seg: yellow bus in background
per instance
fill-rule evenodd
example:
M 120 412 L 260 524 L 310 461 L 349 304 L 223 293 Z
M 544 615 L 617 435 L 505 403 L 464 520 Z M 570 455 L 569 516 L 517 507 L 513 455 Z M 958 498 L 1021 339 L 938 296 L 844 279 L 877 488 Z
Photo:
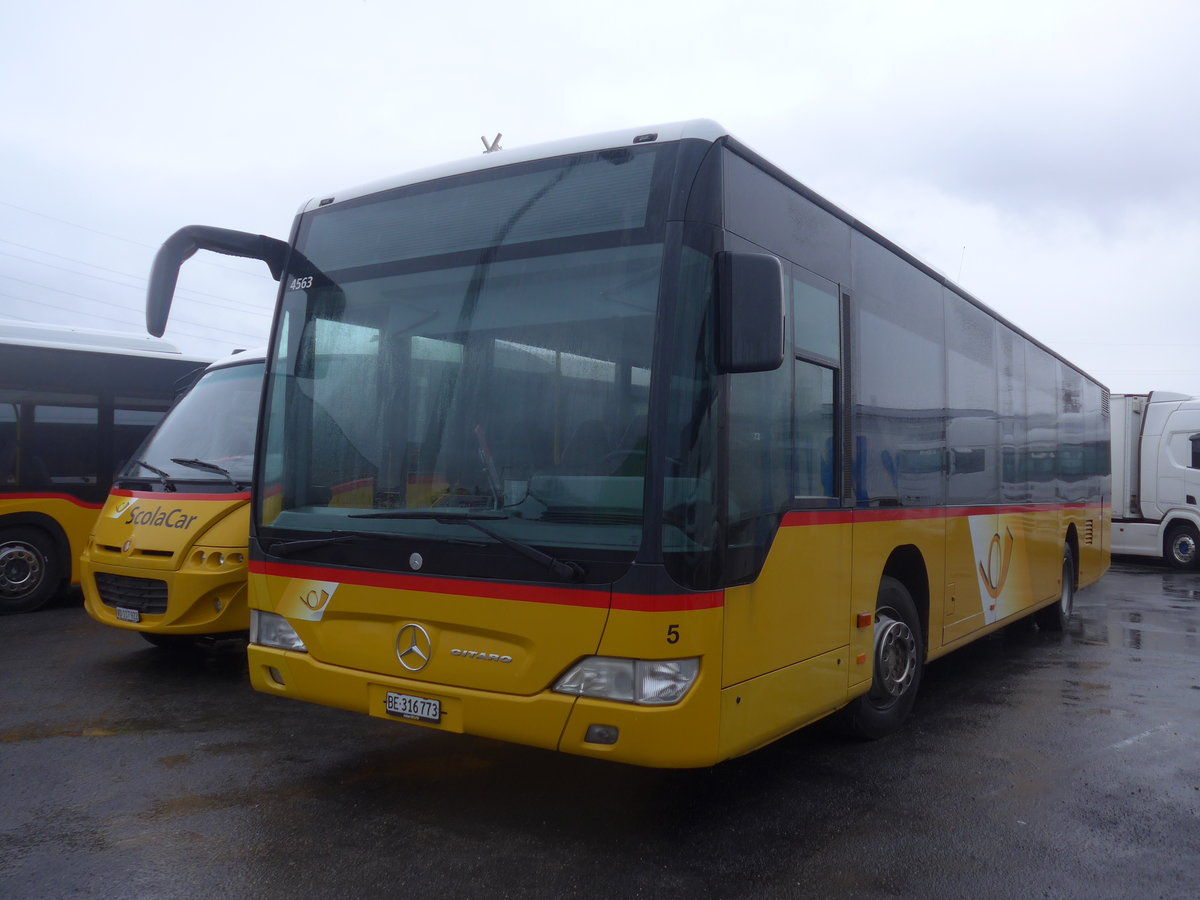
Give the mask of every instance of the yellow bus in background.
M 492 153 L 376 185 L 317 197 L 300 211 L 289 243 L 220 229 L 185 227 L 159 250 L 148 296 L 148 329 L 162 334 L 179 265 L 199 248 L 265 260 L 282 284 L 267 365 L 251 525 L 249 671 L 255 689 L 436 731 L 472 734 L 598 758 L 661 767 L 705 766 L 744 753 L 841 709 L 857 734 L 875 739 L 898 728 L 912 708 L 926 663 L 1029 614 L 1054 630 L 1070 622 L 1076 589 L 1096 581 L 1109 566 L 1110 482 L 1107 389 L 933 270 L 780 170 L 708 120 Z
M 60 326 L 5 321 L 0 324 L 0 614 L 34 611 L 79 581 L 78 558 L 111 484 L 113 472 L 131 455 L 173 402 L 178 384 L 210 361 L 187 357 L 169 342 L 136 335 Z
M 85 608 L 96 622 L 139 632 L 148 642 L 163 648 L 186 648 L 200 639 L 233 636 L 247 632 L 246 573 L 250 491 L 255 433 L 263 379 L 264 353 L 242 352 L 213 363 L 169 412 L 120 472 L 94 527 L 81 561 Z

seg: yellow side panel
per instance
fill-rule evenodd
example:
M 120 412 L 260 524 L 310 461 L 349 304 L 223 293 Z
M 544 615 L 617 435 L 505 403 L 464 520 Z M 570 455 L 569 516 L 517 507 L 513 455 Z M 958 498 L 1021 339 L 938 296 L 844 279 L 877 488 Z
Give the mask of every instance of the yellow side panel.
M 1025 515 L 1001 515 L 1001 532 L 1012 522 L 1024 522 L 1024 546 L 1014 562 L 1015 573 L 1010 573 L 1010 580 L 1015 576 L 1016 580 L 1010 587 L 1018 592 L 1015 599 L 1007 603 L 1006 608 L 1011 609 L 1024 598 L 1026 608 L 1041 601 L 1058 596 L 1061 582 L 1062 556 L 1067 524 L 1059 509 L 1054 509 Z
M 726 590 L 724 669 L 722 685 L 727 687 L 845 646 L 852 623 L 849 589 L 851 578 L 850 553 L 853 526 L 849 523 L 789 525 L 787 519 L 777 535 L 760 576 L 755 583 Z
M 746 753 L 798 728 L 810 723 L 837 709 L 846 702 L 847 648 L 841 648 L 723 690 L 721 698 L 721 729 L 719 758 L 726 758 Z
M 942 644 L 950 644 L 989 626 L 1019 616 L 1047 598 L 1058 595 L 1064 530 L 1057 510 L 960 514 L 947 520 L 947 584 Z
M 1080 574 L 1079 586 L 1086 586 L 1095 582 L 1108 570 L 1110 562 L 1111 505 L 1093 504 L 1081 510 L 1072 519 L 1076 521 L 1079 534 L 1080 556 L 1079 564 Z

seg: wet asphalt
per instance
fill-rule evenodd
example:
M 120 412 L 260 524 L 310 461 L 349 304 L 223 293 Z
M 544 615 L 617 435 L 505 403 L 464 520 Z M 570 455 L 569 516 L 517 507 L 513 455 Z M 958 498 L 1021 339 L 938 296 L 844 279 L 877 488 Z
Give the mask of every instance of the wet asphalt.
M 709 770 L 666 772 L 625 767 L 388 722 L 253 693 L 239 647 L 180 657 L 152 648 L 136 635 L 99 626 L 85 615 L 77 595 L 40 613 L 0 618 L 0 897 L 676 897 L 1200 897 L 1200 576 L 1120 559 L 1102 583 L 1079 593 L 1072 627 L 1061 636 L 1026 626 L 1009 628 L 929 666 L 913 716 L 903 731 L 877 743 L 852 743 L 826 722 Z

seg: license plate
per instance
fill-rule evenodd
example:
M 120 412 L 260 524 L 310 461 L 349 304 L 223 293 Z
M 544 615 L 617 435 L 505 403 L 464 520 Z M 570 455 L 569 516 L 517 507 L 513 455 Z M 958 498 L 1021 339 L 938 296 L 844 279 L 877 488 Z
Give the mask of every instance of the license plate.
M 134 623 L 138 623 L 141 621 L 140 612 L 135 609 L 121 608 L 119 607 L 115 609 L 118 620 Z
M 420 697 L 392 692 L 387 692 L 385 700 L 385 708 L 389 714 L 408 719 L 434 723 L 439 723 L 441 718 L 441 709 L 439 700 Z

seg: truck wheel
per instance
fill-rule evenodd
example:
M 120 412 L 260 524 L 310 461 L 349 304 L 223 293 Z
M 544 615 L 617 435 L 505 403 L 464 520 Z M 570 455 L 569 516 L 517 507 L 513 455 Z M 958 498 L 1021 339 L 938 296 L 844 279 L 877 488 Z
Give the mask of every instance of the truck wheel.
M 909 591 L 896 579 L 885 576 L 880 583 L 876 605 L 872 684 L 868 693 L 856 699 L 849 709 L 849 724 L 852 732 L 863 739 L 878 739 L 898 729 L 909 713 L 915 700 L 923 669 L 924 647 L 919 617 Z
M 1064 544 L 1062 566 L 1060 596 L 1057 603 L 1039 610 L 1036 614 L 1036 621 L 1040 628 L 1049 631 L 1064 631 L 1073 613 L 1073 604 L 1075 592 L 1075 569 L 1073 553 L 1069 544 Z
M 1194 526 L 1186 522 L 1173 525 L 1168 531 L 1165 545 L 1165 557 L 1168 563 L 1176 568 L 1185 570 L 1195 568 L 1198 556 L 1198 545 L 1200 539 Z
M 50 536 L 35 528 L 15 527 L 0 531 L 0 614 L 20 613 L 35 610 L 44 605 L 56 595 L 61 581 L 60 565 L 55 556 L 55 546 Z

